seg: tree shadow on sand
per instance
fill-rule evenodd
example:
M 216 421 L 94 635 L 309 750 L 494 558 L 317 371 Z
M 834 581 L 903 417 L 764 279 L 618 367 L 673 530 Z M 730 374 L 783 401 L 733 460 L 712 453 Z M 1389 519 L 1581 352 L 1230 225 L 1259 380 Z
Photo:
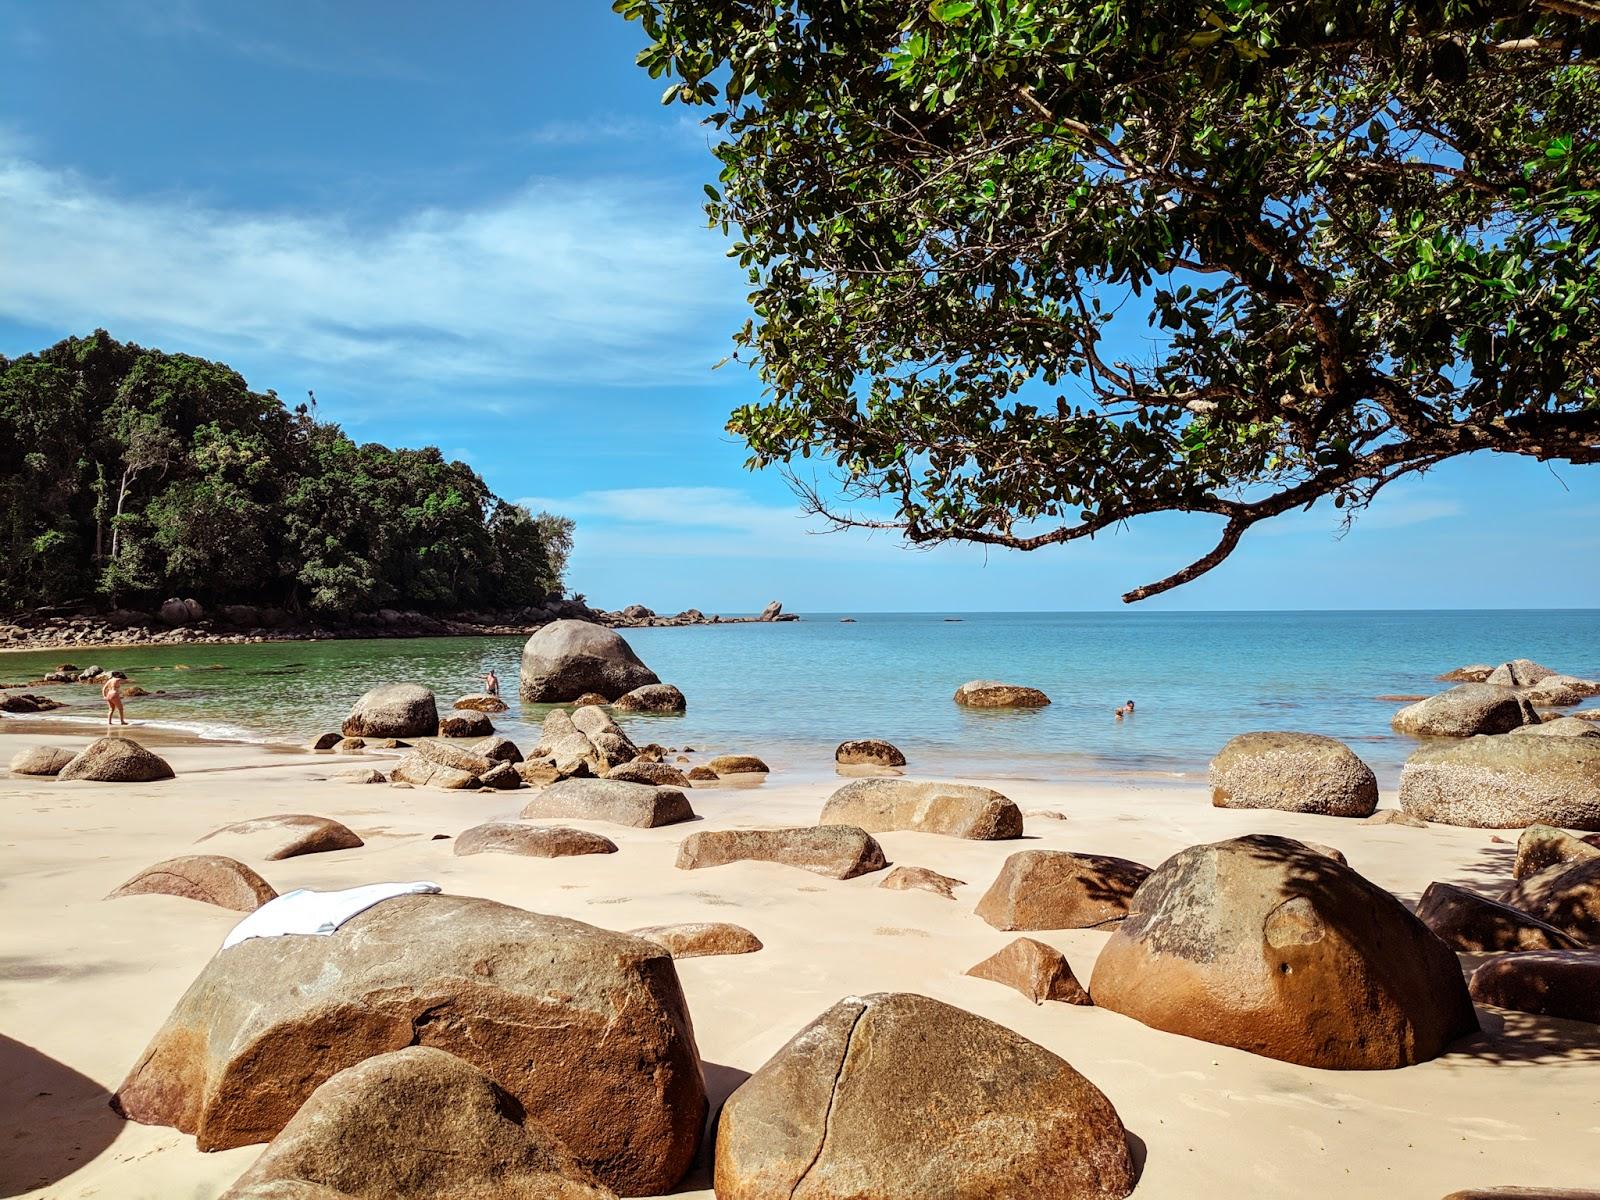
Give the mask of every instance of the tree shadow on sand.
M 108 1088 L 22 1042 L 0 1035 L 0 1117 L 5 1134 L 0 1143 L 0 1197 L 10 1197 L 53 1185 L 99 1156 L 116 1139 L 124 1123 L 110 1108 Z

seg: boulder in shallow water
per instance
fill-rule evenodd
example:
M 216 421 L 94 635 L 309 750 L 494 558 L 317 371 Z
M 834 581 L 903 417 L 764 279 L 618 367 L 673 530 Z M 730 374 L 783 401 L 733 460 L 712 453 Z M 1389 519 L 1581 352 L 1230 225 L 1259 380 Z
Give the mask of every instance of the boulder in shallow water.
M 903 830 L 975 840 L 1006 840 L 1022 836 L 1023 816 L 1015 803 L 997 791 L 982 786 L 917 781 L 890 777 L 858 779 L 838 788 L 826 802 L 818 823 L 854 825 L 873 833 Z
M 529 1118 L 518 1100 L 476 1067 L 455 1055 L 426 1046 L 412 1046 L 369 1058 L 330 1077 L 318 1087 L 250 1169 L 221 1200 L 317 1200 L 319 1194 L 359 1200 L 541 1200 L 615 1200 L 615 1193 L 601 1185 L 549 1131 Z
M 1443 737 L 1460 738 L 1483 734 L 1502 734 L 1526 724 L 1538 724 L 1538 718 L 1529 702 L 1512 689 L 1488 684 L 1463 684 L 1401 709 L 1392 718 L 1391 725 L 1398 732 L 1420 737 Z
M 174 772 L 167 762 L 138 743 L 125 737 L 106 736 L 96 740 L 59 769 L 56 777 L 61 780 L 84 780 L 100 782 L 152 782 L 174 778 Z
M 75 757 L 73 753 L 56 747 L 40 745 L 23 747 L 10 759 L 9 772 L 14 775 L 48 777 L 55 776 Z
M 557 818 L 594 820 L 640 828 L 651 828 L 692 820 L 695 815 L 686 797 L 679 790 L 607 779 L 575 779 L 551 783 L 523 807 L 523 818 L 544 819 Z
M 363 840 L 341 822 L 310 814 L 278 814 L 231 823 L 202 836 L 196 843 L 217 842 L 210 850 L 274 861 L 310 854 L 363 847 Z
M 613 630 L 587 621 L 564 619 L 550 623 L 531 635 L 524 647 L 521 660 L 520 694 L 524 700 L 549 704 L 570 701 L 592 691 L 610 701 L 643 685 L 660 683 L 659 678 L 643 664 L 625 640 Z
M 965 972 L 968 976 L 994 981 L 1016 989 L 1037 1005 L 1048 1000 L 1080 1005 L 1091 1005 L 1093 1001 L 1077 979 L 1064 955 L 1057 949 L 1035 939 L 1020 937 Z
M 719 778 L 732 775 L 768 774 L 770 769 L 763 760 L 756 756 L 744 754 L 728 754 L 714 757 L 705 766 Z
M 1504 687 L 1519 688 L 1531 687 L 1556 674 L 1554 670 L 1525 658 L 1520 658 L 1503 663 L 1493 669 L 1485 679 L 1486 683 Z
M 881 739 L 856 739 L 843 742 L 836 748 L 835 759 L 837 764 L 895 768 L 905 766 L 907 762 L 904 754 L 893 744 Z
M 1050 705 L 1050 699 L 1043 691 L 1030 687 L 993 681 L 975 680 L 963 684 L 956 691 L 953 698 L 957 704 L 967 707 L 984 708 L 1035 708 Z
M 681 843 L 676 864 L 679 869 L 698 869 L 745 861 L 771 862 L 838 879 L 849 879 L 884 868 L 887 864 L 880 845 L 864 829 L 843 825 L 822 825 L 805 827 L 750 830 L 717 830 L 692 834 Z
M 966 885 L 964 881 L 922 867 L 902 865 L 892 868 L 877 886 L 892 890 L 924 890 L 949 899 L 954 899 L 954 888 Z
M 141 871 L 109 894 L 108 899 L 151 894 L 172 895 L 243 912 L 251 912 L 278 895 L 275 889 L 245 863 L 218 854 L 202 854 L 177 857 L 157 863 Z
M 616 699 L 615 706 L 618 710 L 666 715 L 674 715 L 686 712 L 686 698 L 680 689 L 670 684 L 658 683 L 644 685 L 625 693 Z
M 1024 850 L 1008 856 L 998 876 L 976 907 L 976 914 L 1000 931 L 1092 928 L 1122 919 L 1136 890 L 1150 874 L 1150 867 L 1117 857 L 1064 851 Z
M 1500 955 L 1479 966 L 1470 979 L 1471 996 L 1479 1002 L 1513 1010 L 1566 1019 L 1600 1023 L 1600 950 L 1567 949 L 1534 951 Z
M 1585 699 L 1600 693 L 1600 682 L 1563 675 L 1552 675 L 1531 686 L 1521 689 L 1521 695 L 1536 707 L 1565 707 L 1578 704 Z
M 630 931 L 631 935 L 654 943 L 669 951 L 674 959 L 707 956 L 739 955 L 758 952 L 764 945 L 753 933 L 741 926 L 725 922 L 688 922 L 639 928 Z
M 923 996 L 901 992 L 846 997 L 801 1030 L 727 1100 L 717 1126 L 714 1176 L 716 1192 L 723 1200 L 790 1200 L 869 1197 L 873 1200 L 1025 1197 L 1058 1200 L 1117 1200 L 1132 1191 L 1135 1179 L 1125 1130 L 1113 1106 L 1095 1086 L 1055 1054 L 990 1020 Z
M 1470 664 L 1450 670 L 1437 677 L 1440 681 L 1463 683 L 1481 683 L 1486 681 L 1495 668 L 1492 664 Z
M 1504 902 L 1562 930 L 1584 945 L 1600 945 L 1600 858 L 1585 861 L 1561 863 L 1515 883 L 1503 898 Z
M 1232 738 L 1210 763 L 1208 779 L 1215 807 L 1268 809 L 1340 817 L 1365 817 L 1372 814 L 1378 802 L 1378 787 L 1373 771 L 1343 743 L 1322 735 L 1288 732 L 1252 732 Z
M 1520 828 L 1538 823 L 1567 828 L 1600 830 L 1600 740 L 1583 738 L 1479 737 L 1454 743 L 1426 746 L 1413 753 L 1403 768 L 1400 784 L 1400 806 L 1412 815 L 1432 821 L 1481 828 Z
M 439 718 L 436 735 L 443 738 L 483 738 L 490 735 L 495 731 L 489 716 L 481 712 L 469 710 L 450 712 Z
M 130 1119 L 192 1132 L 201 1151 L 268 1141 L 286 1125 L 319 1084 L 357 1062 L 411 1045 L 433 1046 L 465 1059 L 517 1098 L 531 1121 L 555 1136 L 607 1185 L 626 1196 L 669 1192 L 692 1162 L 706 1110 L 705 1091 L 688 1011 L 669 953 L 641 939 L 480 899 L 445 895 L 408 895 L 385 901 L 354 917 L 329 937 L 259 937 L 218 952 L 205 967 L 115 1094 L 115 1106 Z
M 1559 829 L 1544 825 L 1532 825 L 1523 831 L 1518 840 L 1512 875 L 1515 880 L 1524 879 L 1557 865 L 1600 859 L 1600 835 L 1591 834 L 1588 838 L 1578 838 Z
M 564 827 L 541 826 L 508 821 L 492 821 L 467 830 L 454 840 L 453 851 L 459 856 L 487 853 L 498 853 L 541 858 L 547 858 L 616 853 L 618 848 L 615 843 L 600 834 Z
M 497 714 L 507 712 L 510 707 L 498 696 L 481 693 L 475 693 L 459 697 L 451 707 L 458 710 L 470 710 L 488 714 Z
M 1385 1069 L 1423 1062 L 1479 1027 L 1454 953 L 1391 895 L 1335 861 L 1285 837 L 1253 835 L 1185 849 L 1162 863 L 1137 891 L 1126 919 L 1102 949 L 1089 984 L 1094 1003 L 1162 1030 L 1306 1066 L 1333 1069 Z
M 1449 884 L 1434 882 L 1425 889 L 1417 905 L 1416 916 L 1437 936 L 1456 951 L 1479 952 L 1577 948 L 1581 944 L 1559 929 L 1508 905 Z
M 438 732 L 439 720 L 435 696 L 429 689 L 410 683 L 389 683 L 372 688 L 360 697 L 340 728 L 346 737 L 405 738 L 432 736 Z

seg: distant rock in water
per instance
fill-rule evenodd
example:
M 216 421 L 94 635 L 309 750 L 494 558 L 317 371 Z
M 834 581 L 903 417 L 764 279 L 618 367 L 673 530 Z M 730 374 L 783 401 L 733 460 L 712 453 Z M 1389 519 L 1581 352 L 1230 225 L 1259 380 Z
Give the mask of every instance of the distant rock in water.
M 1533 686 L 1558 672 L 1528 659 L 1522 658 L 1503 663 L 1493 669 L 1484 682 L 1499 686 L 1518 688 L 1525 688 Z
M 1391 720 L 1392 727 L 1398 732 L 1421 737 L 1468 737 L 1480 734 L 1506 733 L 1525 724 L 1538 724 L 1538 718 L 1528 701 L 1511 689 L 1487 684 L 1463 684 L 1399 710 Z
M 680 714 L 686 712 L 686 700 L 682 691 L 672 684 L 646 684 L 625 693 L 616 699 L 615 706 L 618 710 L 660 714 Z
M 1333 738 L 1308 733 L 1254 732 L 1233 737 L 1210 763 L 1208 775 L 1215 807 L 1271 809 L 1339 817 L 1366 817 L 1375 811 L 1379 796 L 1375 773 L 1346 746 Z
M 522 650 L 520 689 L 521 698 L 532 702 L 555 703 L 569 701 L 589 692 L 599 693 L 609 701 L 642 686 L 660 683 L 659 678 L 640 660 L 625 640 L 614 631 L 590 622 L 566 619 L 549 623 L 530 637 Z
M 907 762 L 905 755 L 894 745 L 881 739 L 853 739 L 840 743 L 835 752 L 835 761 L 841 765 L 859 765 L 891 768 L 905 766 Z
M 403 738 L 433 736 L 438 732 L 439 718 L 434 693 L 427 688 L 407 683 L 390 683 L 374 687 L 361 696 L 342 725 L 342 733 L 348 737 Z
M 1033 708 L 1047 706 L 1052 702 L 1045 693 L 1035 688 L 993 681 L 974 680 L 963 684 L 954 692 L 955 703 L 968 707 L 983 708 Z
M 495 730 L 488 715 L 481 711 L 467 710 L 459 710 L 445 715 L 438 720 L 437 732 L 438 736 L 448 738 L 482 738 L 491 735 Z
M 453 708 L 478 711 L 483 713 L 496 714 L 508 711 L 509 706 L 500 697 L 481 693 L 474 693 L 459 697 L 453 704 Z
M 1464 683 L 1481 683 L 1486 681 L 1495 668 L 1490 664 L 1472 664 L 1451 670 L 1437 677 L 1440 681 Z
M 781 602 L 774 600 L 765 607 L 760 615 L 760 620 L 766 622 L 775 621 L 782 615 L 782 606 Z

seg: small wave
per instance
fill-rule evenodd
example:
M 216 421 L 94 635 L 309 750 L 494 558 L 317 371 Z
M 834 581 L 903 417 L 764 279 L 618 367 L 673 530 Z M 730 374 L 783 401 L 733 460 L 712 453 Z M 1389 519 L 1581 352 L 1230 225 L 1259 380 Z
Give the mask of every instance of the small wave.
M 241 726 L 220 722 L 163 720 L 142 719 L 132 722 L 126 728 L 120 725 L 112 726 L 113 732 L 143 728 L 184 733 L 206 740 L 269 744 L 281 740 Z M 66 724 L 107 728 L 103 718 L 80 715 L 59 715 L 55 710 L 49 713 L 29 714 L 43 720 L 56 721 Z

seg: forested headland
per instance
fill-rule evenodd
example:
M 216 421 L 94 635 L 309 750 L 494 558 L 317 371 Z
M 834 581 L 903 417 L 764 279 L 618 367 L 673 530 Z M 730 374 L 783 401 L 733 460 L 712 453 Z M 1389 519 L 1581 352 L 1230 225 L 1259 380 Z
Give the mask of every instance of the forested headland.
M 505 611 L 537 605 L 560 595 L 573 526 L 567 518 L 530 511 L 494 496 L 476 472 L 433 448 L 401 449 L 355 442 L 335 424 L 317 419 L 314 403 L 286 407 L 273 391 L 256 392 L 228 365 L 125 343 L 100 330 L 12 360 L 0 355 L 0 612 L 73 605 L 148 610 L 178 595 L 205 603 L 268 605 L 311 618 L 336 619 L 389 607 L 420 612 Z

